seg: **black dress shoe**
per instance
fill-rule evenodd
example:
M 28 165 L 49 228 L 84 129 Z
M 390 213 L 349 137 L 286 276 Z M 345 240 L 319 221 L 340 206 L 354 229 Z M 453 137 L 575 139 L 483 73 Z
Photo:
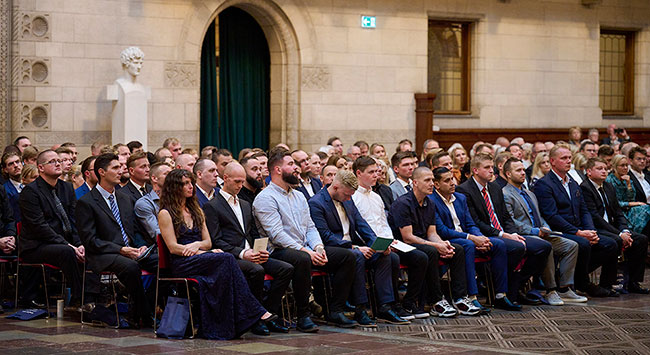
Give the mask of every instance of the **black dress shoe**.
M 616 290 L 611 288 L 609 289 L 604 289 L 608 291 L 607 297 L 619 297 L 620 295 L 620 293 Z
M 520 291 L 518 294 L 518 302 L 525 305 L 539 305 L 542 303 L 540 299 L 533 298 L 526 294 Z
M 610 294 L 609 290 L 606 289 L 600 286 L 593 283 L 589 283 L 586 287 L 584 291 L 590 296 L 593 297 L 608 297 Z
M 265 322 L 268 329 L 272 332 L 283 333 L 289 333 L 289 328 L 282 325 L 275 320 L 271 321 Z
M 296 329 L 301 332 L 310 333 L 319 331 L 319 327 L 313 322 L 309 316 L 305 316 L 300 318 L 299 318 L 297 322 Z
M 400 325 L 410 324 L 411 322 L 400 317 L 391 309 L 390 305 L 383 305 L 377 312 L 377 319 L 386 323 Z
M 641 287 L 639 283 L 635 282 L 630 282 L 628 285 L 627 290 L 629 293 L 646 294 L 650 294 L 650 290 L 646 288 Z
M 371 328 L 375 328 L 377 327 L 376 322 L 371 319 L 368 314 L 366 310 L 362 309 L 357 309 L 354 316 L 355 321 L 362 327 Z
M 517 303 L 512 302 L 505 296 L 501 298 L 496 298 L 494 302 L 494 307 L 497 308 L 505 310 L 514 311 L 520 311 L 522 310 L 522 306 Z
M 326 320 L 331 323 L 339 327 L 344 328 L 352 328 L 356 326 L 357 326 L 357 322 L 351 320 L 346 317 L 343 313 L 344 312 L 331 312 L 327 318 Z
M 265 322 L 263 321 L 259 321 L 251 328 L 251 332 L 254 334 L 262 336 L 266 336 L 270 335 L 270 332 Z

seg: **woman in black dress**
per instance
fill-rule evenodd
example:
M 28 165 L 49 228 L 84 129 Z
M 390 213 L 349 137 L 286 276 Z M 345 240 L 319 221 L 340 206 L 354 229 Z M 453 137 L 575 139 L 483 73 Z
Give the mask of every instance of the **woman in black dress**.
M 204 215 L 196 199 L 194 187 L 195 180 L 193 174 L 185 170 L 176 169 L 170 172 L 165 179 L 160 201 L 161 209 L 158 216 L 161 233 L 171 255 L 170 261 L 173 276 L 194 278 L 199 281 L 200 308 L 201 312 L 199 332 L 199 336 L 209 339 L 227 340 L 235 338 L 244 333 L 260 320 L 269 321 L 277 316 L 266 311 L 251 293 L 244 277 L 234 257 L 217 249 L 211 249 L 212 244 L 205 222 Z

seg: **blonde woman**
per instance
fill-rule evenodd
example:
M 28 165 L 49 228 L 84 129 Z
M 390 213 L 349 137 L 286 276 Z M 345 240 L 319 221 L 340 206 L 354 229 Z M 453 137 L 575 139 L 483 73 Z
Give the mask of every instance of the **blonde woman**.
M 531 177 L 530 187 L 532 188 L 536 182 L 547 174 L 551 169 L 550 161 L 548 152 L 541 152 L 537 154 L 534 164 L 532 172 Z
M 460 145 L 449 151 L 453 164 L 452 172 L 457 181 L 461 181 L 461 171 L 465 164 L 467 163 L 468 159 L 467 151 Z
M 643 202 L 639 202 L 635 201 L 636 190 L 630 180 L 628 158 L 623 155 L 616 155 L 612 160 L 612 170 L 605 180 L 613 185 L 615 189 L 618 201 L 633 231 L 641 234 L 650 220 L 650 205 Z

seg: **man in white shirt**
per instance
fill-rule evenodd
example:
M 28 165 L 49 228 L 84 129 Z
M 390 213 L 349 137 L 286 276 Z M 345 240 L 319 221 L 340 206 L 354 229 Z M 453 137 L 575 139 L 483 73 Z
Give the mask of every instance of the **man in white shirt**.
M 207 159 L 201 159 L 193 166 L 193 171 L 196 176 L 196 189 L 197 200 L 202 208 L 206 203 L 214 198 L 217 184 L 217 167 L 213 160 Z
M 300 168 L 300 182 L 296 189 L 302 193 L 305 197 L 308 200 L 316 194 L 321 189 L 323 185 L 319 179 L 312 177 L 312 167 L 310 159 L 308 154 L 301 150 L 295 150 L 291 155 L 296 163 Z
M 629 151 L 630 173 L 630 179 L 636 191 L 635 200 L 637 202 L 641 202 L 646 203 L 650 202 L 650 177 L 645 173 L 647 165 L 647 158 L 646 151 L 640 147 L 634 147 Z

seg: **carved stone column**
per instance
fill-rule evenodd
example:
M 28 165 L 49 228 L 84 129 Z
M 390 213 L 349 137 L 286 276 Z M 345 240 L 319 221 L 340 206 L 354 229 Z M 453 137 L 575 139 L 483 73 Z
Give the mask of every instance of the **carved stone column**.
M 12 0 L 0 0 L 0 143 L 2 147 L 6 146 L 10 142 L 11 128 L 11 108 L 12 56 L 11 50 L 12 50 L 11 42 L 12 38 Z

